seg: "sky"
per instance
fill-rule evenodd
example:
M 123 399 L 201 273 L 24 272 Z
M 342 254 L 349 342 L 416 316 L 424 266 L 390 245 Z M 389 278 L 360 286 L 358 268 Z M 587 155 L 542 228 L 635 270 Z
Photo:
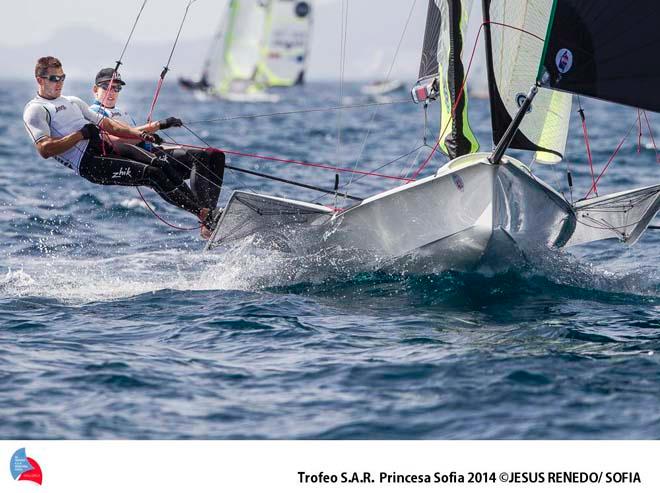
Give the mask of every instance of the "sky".
M 0 56 L 10 62 L 2 76 L 16 77 L 29 72 L 34 63 L 34 57 L 42 55 L 46 49 L 55 56 L 64 53 L 68 58 L 62 60 L 71 74 L 86 72 L 89 66 L 98 66 L 100 60 L 109 65 L 118 58 L 143 0 L 24 0 L 3 2 L 3 37 L 0 43 Z M 348 5 L 348 38 L 346 68 L 346 79 L 375 79 L 384 77 L 390 67 L 411 10 L 413 14 L 393 69 L 394 76 L 414 79 L 418 68 L 428 0 L 344 0 Z M 131 62 L 136 73 L 152 73 L 165 63 L 187 4 L 189 0 L 149 0 L 125 57 L 125 71 Z M 172 66 L 174 72 L 199 71 L 207 44 L 220 21 L 227 0 L 196 0 L 190 10 Z M 341 35 L 340 0 L 314 0 L 315 18 L 309 72 L 309 79 L 338 78 Z

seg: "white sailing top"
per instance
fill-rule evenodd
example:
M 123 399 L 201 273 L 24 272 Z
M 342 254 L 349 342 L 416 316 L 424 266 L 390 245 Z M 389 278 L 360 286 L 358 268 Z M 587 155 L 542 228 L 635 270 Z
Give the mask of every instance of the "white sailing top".
M 89 123 L 99 125 L 104 117 L 91 111 L 87 105 L 79 98 L 71 96 L 64 96 L 51 100 L 38 95 L 26 105 L 23 116 L 25 127 L 35 144 L 46 137 L 61 138 L 78 131 L 85 125 Z M 80 162 L 89 142 L 88 140 L 82 140 L 72 148 L 53 158 L 71 168 L 78 174 Z

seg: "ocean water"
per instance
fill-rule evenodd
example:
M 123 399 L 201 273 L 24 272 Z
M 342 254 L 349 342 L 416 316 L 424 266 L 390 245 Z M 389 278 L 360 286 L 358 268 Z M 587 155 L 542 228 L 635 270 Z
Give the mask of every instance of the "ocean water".
M 170 229 L 148 212 L 134 188 L 95 187 L 55 162 L 39 159 L 21 123 L 22 108 L 35 92 L 32 81 L 0 82 L 0 438 L 22 439 L 660 439 L 660 233 L 651 230 L 632 248 L 611 241 L 548 255 L 499 273 L 452 272 L 420 277 L 403 272 L 359 272 L 342 268 L 343 258 L 301 259 L 255 251 L 248 244 L 204 255 L 197 233 Z M 426 159 L 428 150 L 420 150 L 425 122 L 420 108 L 408 103 L 333 112 L 317 112 L 192 124 L 192 128 L 210 144 L 227 149 L 371 170 L 407 153 L 407 157 L 381 170 L 396 175 Z M 280 105 L 200 102 L 177 88 L 173 76 L 160 96 L 157 117 L 173 115 L 192 121 L 337 106 L 339 85 L 316 83 L 284 93 Z M 601 184 L 602 193 L 658 183 L 660 170 L 648 131 L 644 131 L 640 147 L 634 131 Z M 634 110 L 586 101 L 595 164 L 600 170 L 638 115 Z M 329 188 L 335 184 L 333 172 L 233 156 L 232 164 Z M 318 193 L 228 172 L 221 201 L 234 189 L 248 189 L 324 202 L 330 200 Z M 569 137 L 568 158 L 575 180 L 575 198 L 587 191 L 590 181 L 581 130 L 576 118 Z M 144 120 L 155 82 L 129 82 L 121 96 L 123 106 Z M 488 104 L 475 98 L 472 103 L 472 122 L 485 150 L 490 147 Z M 168 221 L 190 228 L 195 219 L 163 203 L 155 194 L 145 190 L 147 201 Z M 351 193 L 367 196 L 392 185 L 371 177 L 352 184 Z M 564 167 L 537 170 L 543 179 L 568 194 Z M 89 85 L 68 80 L 65 93 L 91 99 Z M 364 104 L 357 84 L 347 84 L 344 104 Z M 183 129 L 167 133 L 178 142 L 200 143 Z M 431 108 L 428 136 L 437 131 L 437 108 Z M 650 116 L 655 137 L 660 139 L 660 117 Z M 426 172 L 432 173 L 443 160 L 434 158 Z

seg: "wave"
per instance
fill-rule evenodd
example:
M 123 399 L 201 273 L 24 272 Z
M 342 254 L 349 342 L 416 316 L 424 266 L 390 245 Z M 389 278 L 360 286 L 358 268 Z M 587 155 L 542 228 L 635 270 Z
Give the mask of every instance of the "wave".
M 197 244 L 185 249 L 170 249 L 130 253 L 132 245 L 115 249 L 120 254 L 109 257 L 98 256 L 106 247 L 93 248 L 95 255 L 83 257 L 86 248 L 74 243 L 66 248 L 49 250 L 47 255 L 17 257 L 8 259 L 9 269 L 0 287 L 5 296 L 36 296 L 56 299 L 71 303 L 82 303 L 121 299 L 164 290 L 185 291 L 262 291 L 309 296 L 360 303 L 370 299 L 382 307 L 396 299 L 405 307 L 438 306 L 466 309 L 493 306 L 513 308 L 526 303 L 557 302 L 564 300 L 579 300 L 610 304 L 642 304 L 657 303 L 660 296 L 660 282 L 658 272 L 652 268 L 618 271 L 595 266 L 564 253 L 552 253 L 530 265 L 515 266 L 503 272 L 447 272 L 431 275 L 414 275 L 403 271 L 383 270 L 372 272 L 361 271 L 359 259 L 324 252 L 316 255 L 300 257 L 256 250 L 246 243 L 221 252 L 204 254 L 196 250 Z

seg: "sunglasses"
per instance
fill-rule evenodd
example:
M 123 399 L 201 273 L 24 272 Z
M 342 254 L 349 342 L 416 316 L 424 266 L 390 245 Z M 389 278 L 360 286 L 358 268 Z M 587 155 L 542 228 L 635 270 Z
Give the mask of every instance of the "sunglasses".
M 123 86 L 119 85 L 112 85 L 111 87 L 113 91 L 117 93 L 121 92 Z M 108 90 L 110 86 L 110 84 L 106 82 L 107 83 L 99 83 L 98 86 L 104 90 Z
M 45 76 L 41 76 L 39 77 L 47 80 L 51 82 L 63 82 L 66 78 L 66 74 L 64 74 L 60 76 L 56 75 Z

